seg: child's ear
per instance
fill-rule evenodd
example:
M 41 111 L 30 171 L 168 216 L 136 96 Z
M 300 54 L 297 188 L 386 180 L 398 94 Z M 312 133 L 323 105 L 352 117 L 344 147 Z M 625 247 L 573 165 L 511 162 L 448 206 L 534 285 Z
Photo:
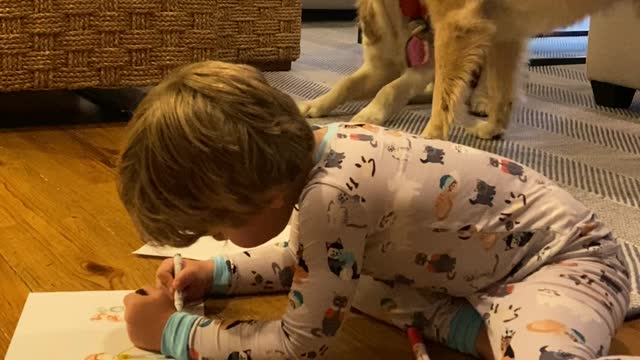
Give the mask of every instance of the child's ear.
M 272 194 L 271 202 L 269 206 L 269 208 L 275 209 L 282 208 L 287 204 L 286 197 L 286 193 L 283 191 L 274 191 Z

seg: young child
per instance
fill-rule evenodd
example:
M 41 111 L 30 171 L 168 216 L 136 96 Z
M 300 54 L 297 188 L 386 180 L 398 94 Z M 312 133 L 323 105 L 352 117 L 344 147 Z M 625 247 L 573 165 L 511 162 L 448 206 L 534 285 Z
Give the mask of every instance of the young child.
M 135 113 L 119 168 L 119 191 L 123 202 L 146 242 L 186 247 L 208 233 L 243 247 L 258 247 L 282 231 L 296 208 L 289 246 L 267 246 L 226 257 L 217 256 L 211 261 L 186 261 L 178 278 L 173 279 L 171 258 L 158 268 L 158 288 L 146 288 L 125 298 L 129 337 L 138 346 L 180 359 L 322 358 L 327 352 L 352 306 L 400 328 L 419 327 L 425 336 L 460 351 L 488 359 L 591 359 L 606 356 L 613 335 L 622 323 L 629 303 L 630 281 L 616 239 L 595 214 L 549 180 L 530 169 L 502 157 L 452 143 L 429 140 L 372 125 L 339 123 L 312 131 L 290 97 L 268 85 L 262 75 L 251 67 L 208 61 L 181 68 L 149 92 Z M 182 290 L 188 302 L 209 294 L 228 295 L 289 290 L 290 305 L 280 321 L 219 321 L 175 311 L 171 297 L 175 289 Z

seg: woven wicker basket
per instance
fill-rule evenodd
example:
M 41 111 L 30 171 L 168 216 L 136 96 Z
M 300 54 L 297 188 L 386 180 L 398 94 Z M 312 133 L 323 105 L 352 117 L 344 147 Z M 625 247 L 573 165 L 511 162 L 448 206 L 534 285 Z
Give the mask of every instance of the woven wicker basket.
M 290 63 L 298 58 L 300 50 L 301 7 L 300 0 L 0 0 L 0 91 L 95 88 L 118 88 L 154 85 L 171 69 L 184 64 L 211 59 L 233 62 L 249 63 L 258 66 L 271 63 Z

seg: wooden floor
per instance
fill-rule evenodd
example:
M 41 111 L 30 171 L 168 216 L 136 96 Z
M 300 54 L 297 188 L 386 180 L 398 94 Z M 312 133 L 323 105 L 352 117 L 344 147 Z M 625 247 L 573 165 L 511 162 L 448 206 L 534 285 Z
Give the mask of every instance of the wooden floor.
M 65 291 L 134 289 L 152 282 L 158 260 L 137 258 L 130 253 L 141 245 L 117 197 L 114 184 L 115 167 L 119 144 L 122 139 L 124 123 L 86 123 L 113 119 L 102 114 L 92 105 L 66 93 L 0 96 L 0 356 L 5 354 L 27 295 L 31 291 Z M 332 350 L 332 358 L 351 359 L 411 359 L 406 339 L 401 332 L 363 316 L 355 315 L 348 320 L 338 343 Z M 287 304 L 285 295 L 210 301 L 207 307 L 209 313 L 241 317 L 276 318 Z M 613 342 L 612 353 L 640 355 L 640 320 L 626 324 Z M 429 344 L 432 359 L 464 359 L 434 344 Z M 26 128 L 1 128 L 16 125 L 30 126 Z M 34 104 L 44 107 L 35 112 Z M 31 126 L 35 123 L 49 124 L 42 126 Z

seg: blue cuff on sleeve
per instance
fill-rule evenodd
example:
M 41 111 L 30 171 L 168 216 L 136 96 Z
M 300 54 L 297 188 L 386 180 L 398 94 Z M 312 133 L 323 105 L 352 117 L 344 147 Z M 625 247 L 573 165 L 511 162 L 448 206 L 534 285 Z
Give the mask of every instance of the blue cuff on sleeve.
M 228 293 L 231 282 L 231 273 L 226 263 L 227 259 L 222 256 L 215 256 L 212 260 L 214 263 L 214 268 L 213 281 L 211 289 L 211 293 L 218 295 L 223 295 Z
M 192 315 L 182 312 L 175 312 L 169 319 L 163 331 L 161 345 L 161 351 L 163 355 L 171 357 L 177 360 L 189 360 L 189 338 L 191 330 L 194 324 L 200 317 L 196 315 Z
M 448 334 L 447 345 L 451 348 L 459 351 L 477 356 L 475 345 L 477 336 L 484 326 L 484 321 L 478 312 L 469 304 L 464 304 L 454 316 L 451 321 Z

